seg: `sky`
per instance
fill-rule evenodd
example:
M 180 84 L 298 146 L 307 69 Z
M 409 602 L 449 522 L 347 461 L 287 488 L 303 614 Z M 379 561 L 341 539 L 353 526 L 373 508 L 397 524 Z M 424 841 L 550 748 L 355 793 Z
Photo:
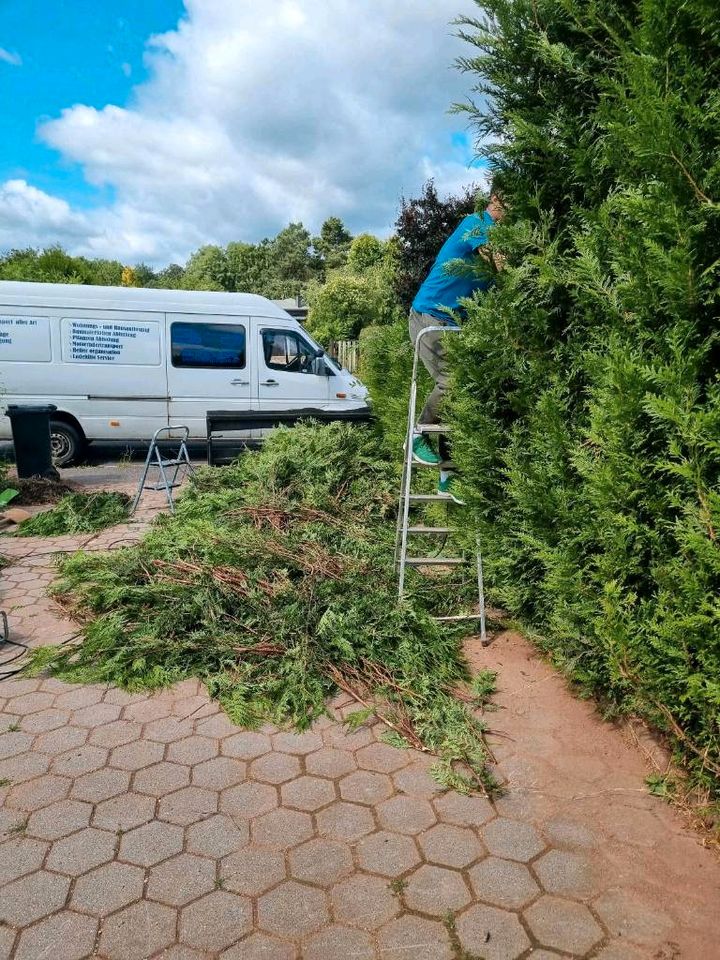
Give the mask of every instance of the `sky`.
M 449 106 L 468 97 L 470 80 L 454 67 L 455 59 L 468 51 L 450 21 L 478 10 L 473 0 L 264 0 L 52 0 L 0 0 L 0 250 L 60 243 L 72 253 L 159 265 L 183 261 L 203 243 L 254 242 L 299 219 L 314 232 L 328 216 L 340 216 L 353 232 L 389 233 L 401 196 L 413 196 L 431 176 L 443 194 L 482 180 L 482 170 L 473 160 L 473 138 L 462 117 L 449 115 Z

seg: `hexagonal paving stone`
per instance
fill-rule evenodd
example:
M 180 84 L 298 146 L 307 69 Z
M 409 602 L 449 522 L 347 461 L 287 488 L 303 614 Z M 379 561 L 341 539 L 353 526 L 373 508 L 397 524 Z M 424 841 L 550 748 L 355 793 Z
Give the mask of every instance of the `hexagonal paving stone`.
M 91 743 L 110 748 L 116 748 L 120 746 L 137 740 L 141 734 L 141 725 L 127 720 L 116 720 L 92 730 L 89 737 Z
M 105 768 L 85 775 L 75 780 L 71 793 L 72 797 L 90 802 L 97 803 L 126 792 L 129 786 L 130 776 L 128 772 L 109 768 Z
M 246 822 L 235 823 L 228 817 L 222 814 L 216 814 L 189 827 L 187 831 L 187 851 L 216 859 L 222 858 L 246 845 L 249 841 L 249 828 Z
M 272 737 L 273 747 L 274 750 L 295 755 L 304 755 L 319 749 L 324 745 L 320 734 L 314 731 L 309 730 L 301 733 L 290 731 L 284 731 L 276 734 Z
M 471 907 L 456 920 L 456 928 L 459 939 L 464 949 L 487 960 L 514 960 L 522 955 L 531 945 L 529 940 L 516 915 L 507 911 L 483 905 L 476 905 Z
M 492 805 L 486 798 L 481 797 L 465 796 L 451 791 L 434 801 L 434 806 L 438 816 L 441 821 L 461 826 L 480 827 L 496 815 Z
M 392 782 L 388 776 L 366 770 L 358 770 L 344 777 L 339 783 L 340 796 L 345 800 L 366 804 L 372 806 L 391 796 L 393 791 Z
M 16 879 L 37 869 L 41 866 L 48 847 L 47 843 L 19 836 L 13 837 L 0 845 L 0 887 Z
M 285 862 L 282 855 L 266 849 L 248 846 L 224 858 L 220 866 L 220 875 L 226 888 L 234 892 L 251 896 L 256 896 L 276 885 L 286 878 Z
M 329 918 L 325 896 L 321 891 L 293 881 L 288 881 L 281 884 L 273 890 L 259 898 L 257 908 L 259 926 L 270 933 L 287 938 L 298 938 L 315 932 L 328 923 Z
M 490 853 L 502 858 L 526 862 L 532 859 L 543 850 L 545 845 L 537 831 L 531 824 L 504 818 L 497 818 L 483 829 L 483 839 Z
M 402 768 L 410 762 L 406 751 L 396 748 L 384 743 L 374 743 L 358 750 L 355 755 L 359 767 L 380 773 L 390 774 Z
M 28 926 L 43 917 L 55 912 L 64 905 L 70 884 L 70 878 L 40 870 L 14 881 L 3 888 L 0 906 L 0 920 L 19 927 Z
M 163 797 L 158 803 L 158 817 L 166 821 L 186 826 L 208 817 L 217 812 L 218 800 L 217 792 L 196 787 L 188 787 Z
M 171 743 L 168 749 L 168 760 L 189 765 L 197 764 L 217 756 L 220 748 L 218 739 L 192 735 L 184 739 Z
M 98 924 L 96 920 L 67 910 L 64 910 L 44 920 L 35 926 L 22 932 L 15 955 L 16 960 L 38 960 L 38 958 L 52 956 L 53 960 L 81 960 L 92 953 Z
M 140 901 L 107 918 L 104 923 L 99 944 L 101 954 L 112 960 L 144 960 L 172 944 L 175 940 L 176 918 L 176 911 L 161 904 L 146 901 Z
M 61 708 L 71 710 L 81 709 L 86 706 L 98 703 L 102 700 L 104 691 L 103 688 L 90 686 L 79 686 L 65 693 L 58 695 L 55 701 L 55 706 Z
M 298 758 L 288 754 L 271 752 L 265 754 L 254 761 L 250 767 L 250 775 L 257 780 L 273 784 L 280 784 L 299 776 L 301 768 Z
M 57 840 L 89 825 L 93 809 L 91 804 L 73 800 L 62 800 L 33 813 L 30 817 L 27 824 L 26 833 L 33 836 L 49 840 Z
M 335 790 L 331 781 L 311 776 L 302 776 L 284 785 L 281 789 L 281 797 L 283 805 L 307 811 L 315 811 L 335 800 Z
M 637 895 L 620 888 L 614 888 L 604 892 L 592 905 L 613 936 L 625 938 L 639 944 L 657 944 L 671 931 L 672 923 L 670 917 L 656 909 Z
M 295 946 L 286 941 L 282 941 L 262 933 L 255 933 L 221 954 L 222 960 L 296 960 L 297 954 Z
M 72 725 L 93 728 L 115 721 L 120 716 L 121 710 L 121 706 L 105 703 L 99 703 L 74 711 L 72 718 Z
M 155 802 L 154 798 L 134 793 L 127 793 L 116 797 L 112 798 L 97 805 L 93 819 L 93 826 L 115 831 L 127 831 L 148 822 L 154 818 Z
M 53 705 L 54 698 L 53 694 L 36 692 L 23 695 L 10 700 L 8 707 L 8 712 L 18 716 L 35 713 L 50 707 Z
M 340 880 L 349 875 L 353 869 L 353 862 L 350 848 L 343 843 L 326 839 L 315 838 L 289 852 L 290 874 L 297 879 L 323 886 L 327 886 Z
M 68 724 L 71 716 L 70 712 L 54 708 L 50 708 L 39 712 L 28 715 L 23 718 L 21 725 L 23 731 L 29 733 L 42 733 L 58 729 Z
M 81 911 L 104 917 L 143 896 L 144 871 L 139 867 L 114 861 L 98 868 L 76 880 L 70 905 Z
M 159 798 L 187 786 L 190 782 L 190 768 L 184 765 L 162 761 L 152 766 L 146 767 L 136 773 L 133 785 L 136 791 Z
M 420 846 L 428 861 L 435 863 L 458 868 L 466 867 L 483 855 L 484 849 L 478 840 L 476 834 L 469 829 L 446 824 L 437 824 L 422 835 L 419 839 Z
M 88 740 L 89 730 L 66 726 L 38 736 L 35 745 L 35 750 L 44 752 L 50 755 L 57 755 L 67 750 L 81 746 Z
M 183 721 L 175 717 L 170 716 L 159 719 L 150 722 L 145 725 L 143 733 L 144 738 L 162 743 L 169 743 L 181 740 L 193 734 L 193 725 L 191 721 Z
M 48 774 L 12 787 L 7 796 L 5 802 L 6 806 L 21 810 L 29 813 L 47 806 L 66 797 L 70 789 L 72 781 L 66 778 Z
M 276 789 L 266 784 L 251 782 L 246 782 L 221 792 L 219 806 L 221 811 L 229 814 L 232 816 L 248 820 L 274 809 L 278 804 L 278 798 Z
M 29 750 L 33 741 L 33 737 L 26 733 L 18 731 L 12 732 L 13 731 L 0 734 L 0 759 L 4 759 L 21 754 Z
M 590 862 L 586 857 L 567 851 L 550 850 L 540 858 L 533 866 L 543 887 L 546 892 L 577 899 L 587 898 L 597 891 L 597 885 Z
M 224 738 L 221 743 L 221 754 L 249 761 L 269 752 L 272 746 L 270 738 L 266 734 L 250 731 L 244 731 Z
M 368 808 L 353 804 L 340 801 L 334 803 L 320 811 L 316 816 L 317 827 L 319 835 L 341 840 L 354 841 L 376 829 L 372 813 Z
M 222 890 L 217 890 L 203 897 L 181 911 L 179 929 L 181 941 L 205 950 L 220 951 L 232 945 L 252 929 L 252 906 L 250 901 L 244 897 Z
M 77 833 L 55 842 L 46 862 L 48 869 L 73 876 L 77 876 L 114 858 L 116 839 L 115 835 L 105 831 L 92 828 L 85 828 Z
M 470 894 L 461 875 L 451 869 L 424 864 L 408 878 L 404 893 L 406 904 L 410 909 L 436 916 L 445 916 L 448 912 L 455 913 L 470 902 Z
M 597 837 L 586 825 L 573 820 L 562 817 L 556 817 L 544 824 L 544 831 L 551 842 L 558 846 L 574 848 L 580 847 L 589 849 L 597 845 Z
M 213 889 L 215 885 L 215 865 L 212 860 L 183 853 L 166 861 L 150 870 L 146 894 L 148 899 L 160 901 L 171 906 L 182 906 Z
M 442 923 L 410 915 L 405 915 L 386 924 L 379 932 L 378 939 L 382 960 L 451 960 L 453 954 L 446 929 Z
M 47 772 L 50 766 L 50 758 L 40 753 L 26 753 L 10 757 L 0 762 L 0 778 L 17 785 L 41 776 Z
M 142 723 L 151 722 L 151 721 L 168 717 L 171 712 L 171 704 L 169 701 L 160 699 L 155 696 L 137 702 L 125 707 L 123 713 L 124 718 L 130 719 Z
M 352 958 L 352 960 L 373 960 L 376 956 L 371 937 L 363 931 L 337 925 L 332 925 L 307 939 L 304 945 L 304 960 L 338 960 L 338 958 Z
M 385 831 L 381 831 L 364 838 L 357 846 L 357 854 L 360 865 L 366 870 L 389 877 L 398 877 L 419 863 L 421 859 L 414 841 L 409 837 Z
M 109 759 L 109 765 L 125 770 L 134 771 L 159 763 L 162 759 L 165 749 L 162 744 L 145 740 L 139 740 L 112 749 Z
M 51 768 L 56 774 L 74 777 L 100 769 L 107 762 L 108 750 L 87 744 L 68 751 L 56 757 L 51 764 Z
M 524 906 L 539 893 L 539 888 L 527 868 L 520 863 L 489 857 L 471 869 L 469 874 L 471 883 L 477 898 L 489 904 L 512 909 L 518 909 Z
M 215 790 L 221 790 L 243 782 L 246 774 L 246 764 L 242 761 L 227 757 L 217 757 L 194 765 L 192 771 L 191 780 L 194 785 Z
M 235 733 L 238 728 L 227 716 L 225 713 L 219 712 L 214 715 L 208 717 L 197 722 L 196 732 L 200 735 L 212 738 L 224 738 Z
M 391 776 L 398 792 L 425 799 L 433 799 L 441 794 L 446 790 L 431 775 L 426 764 L 413 763 L 399 770 Z
M 345 751 L 336 750 L 327 746 L 306 756 L 306 769 L 309 774 L 336 779 L 358 768 L 353 755 Z
M 543 896 L 525 911 L 525 918 L 533 933 L 542 944 L 575 954 L 584 954 L 602 938 L 603 932 L 588 909 L 581 904 L 551 896 Z
M 309 815 L 295 810 L 281 808 L 269 812 L 255 819 L 251 825 L 251 835 L 254 843 L 271 849 L 282 850 L 298 845 L 311 837 L 313 833 L 312 821 Z
M 399 795 L 391 798 L 378 806 L 377 813 L 380 824 L 390 830 L 413 835 L 420 833 L 426 830 L 436 822 L 436 818 L 430 803 L 422 799 L 403 795 Z
M 122 837 L 118 854 L 119 858 L 139 865 L 148 867 L 158 863 L 181 851 L 183 846 L 183 831 L 181 827 L 158 821 L 154 821 L 130 831 Z
M 330 892 L 334 913 L 337 920 L 372 931 L 376 930 L 399 913 L 401 909 L 400 901 L 391 891 L 387 880 L 362 873 L 356 873 L 346 880 L 335 885 Z

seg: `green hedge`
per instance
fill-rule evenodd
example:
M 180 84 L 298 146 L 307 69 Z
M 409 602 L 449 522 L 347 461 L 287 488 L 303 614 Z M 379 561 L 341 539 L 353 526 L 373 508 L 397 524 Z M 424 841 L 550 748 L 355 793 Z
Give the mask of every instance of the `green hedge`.
M 511 205 L 511 215 L 493 234 L 509 265 L 496 289 L 469 305 L 469 318 L 456 348 L 453 414 L 457 437 L 456 456 L 485 546 L 488 582 L 498 600 L 540 635 L 547 649 L 579 679 L 621 710 L 638 712 L 678 736 L 702 774 L 720 771 L 720 408 L 719 347 L 720 209 L 720 20 L 710 0 L 619 2 L 593 0 L 479 0 L 480 17 L 463 28 L 476 50 L 463 65 L 477 83 L 478 107 L 469 107 L 480 134 L 498 138 L 490 153 Z

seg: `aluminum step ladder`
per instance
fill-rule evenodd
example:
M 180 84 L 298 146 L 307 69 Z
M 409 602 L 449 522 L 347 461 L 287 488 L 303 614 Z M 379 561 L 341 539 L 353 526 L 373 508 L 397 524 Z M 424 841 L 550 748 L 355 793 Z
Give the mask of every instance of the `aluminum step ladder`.
M 182 425 L 160 427 L 153 435 L 135 496 L 129 514 L 133 515 L 145 490 L 164 490 L 170 511 L 174 514 L 175 508 L 172 492 L 174 488 L 179 487 L 185 478 L 195 472 L 186 447 L 189 436 L 189 427 Z M 177 441 L 179 437 L 171 437 L 170 433 L 181 433 L 177 455 L 164 459 L 158 445 L 159 440 L 169 441 L 173 440 Z M 148 482 L 148 475 L 152 469 L 158 470 L 154 481 Z
M 478 601 L 478 613 L 436 617 L 438 622 L 459 622 L 465 620 L 479 620 L 481 643 L 487 645 L 485 601 L 481 550 L 478 540 L 474 558 L 438 555 L 428 556 L 408 556 L 409 540 L 411 536 L 450 538 L 457 528 L 450 526 L 430 526 L 411 522 L 410 513 L 413 506 L 431 503 L 445 503 L 449 508 L 456 503 L 448 494 L 412 493 L 412 480 L 414 468 L 427 469 L 429 465 L 422 464 L 414 460 L 412 448 L 414 434 L 418 432 L 427 435 L 449 433 L 448 425 L 416 423 L 417 403 L 417 378 L 419 366 L 419 351 L 422 338 L 432 333 L 459 333 L 459 327 L 440 325 L 427 327 L 418 334 L 415 341 L 402 477 L 397 519 L 395 554 L 395 566 L 398 577 L 398 596 L 401 601 L 405 594 L 406 568 L 476 566 Z M 431 468 L 436 469 L 452 467 L 451 463 L 441 463 Z

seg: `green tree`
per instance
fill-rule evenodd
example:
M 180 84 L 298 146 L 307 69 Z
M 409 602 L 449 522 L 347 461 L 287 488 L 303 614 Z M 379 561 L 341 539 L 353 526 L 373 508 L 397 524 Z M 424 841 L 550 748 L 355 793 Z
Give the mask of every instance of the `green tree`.
M 312 240 L 314 250 L 322 259 L 325 270 L 335 269 L 346 264 L 352 239 L 352 235 L 347 229 L 341 219 L 337 217 L 330 217 L 322 224 L 320 235 Z
M 221 291 L 230 289 L 230 273 L 226 251 L 221 247 L 214 245 L 207 245 L 200 248 L 191 255 L 186 265 L 182 284 L 185 289 L 215 291 Z
M 375 236 L 366 233 L 357 236 L 351 243 L 347 258 L 348 267 L 355 272 L 362 272 L 378 265 L 382 262 L 386 252 L 385 245 Z
M 269 256 L 274 277 L 279 281 L 285 291 L 284 296 L 292 296 L 301 293 L 303 285 L 318 275 L 322 268 L 321 260 L 313 253 L 310 232 L 300 223 L 291 223 L 279 232 L 269 246 Z
M 509 220 L 492 230 L 492 242 L 508 263 L 495 289 L 468 302 L 468 322 L 454 344 L 455 385 L 449 415 L 455 424 L 455 456 L 464 474 L 466 495 L 482 539 L 494 597 L 543 637 L 544 646 L 578 678 L 624 711 L 638 711 L 680 738 L 701 774 L 720 773 L 720 605 L 720 549 L 720 383 L 718 379 L 720 300 L 720 25 L 715 4 L 702 0 L 478 0 L 479 16 L 463 22 L 463 32 L 473 49 L 462 65 L 474 82 L 473 102 L 467 107 L 510 206 Z

